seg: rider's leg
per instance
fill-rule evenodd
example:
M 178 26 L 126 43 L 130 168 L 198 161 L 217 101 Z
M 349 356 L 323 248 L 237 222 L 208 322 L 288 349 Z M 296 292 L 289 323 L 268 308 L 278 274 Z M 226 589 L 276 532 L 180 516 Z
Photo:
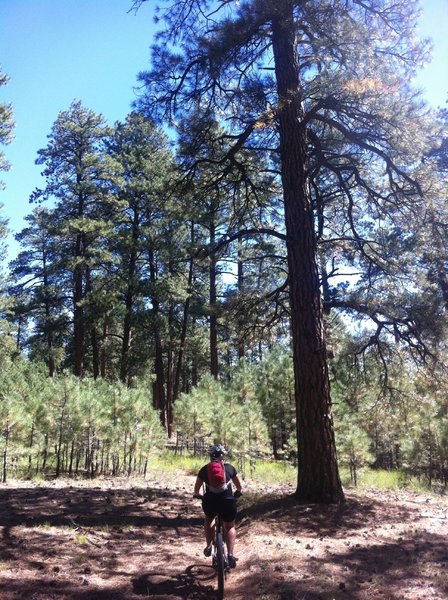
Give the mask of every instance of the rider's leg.
M 215 532 L 214 521 L 214 517 L 205 516 L 204 525 L 204 530 L 206 541 L 207 546 L 211 545 L 214 538 Z
M 223 525 L 224 532 L 227 548 L 227 552 L 232 555 L 233 555 L 234 548 L 236 537 L 235 520 L 230 522 L 224 522 Z

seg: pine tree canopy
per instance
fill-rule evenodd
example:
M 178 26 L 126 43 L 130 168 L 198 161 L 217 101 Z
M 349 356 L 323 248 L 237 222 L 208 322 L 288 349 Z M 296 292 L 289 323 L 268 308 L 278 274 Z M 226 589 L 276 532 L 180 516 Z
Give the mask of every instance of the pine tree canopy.
M 256 157 L 257 170 L 281 182 L 287 254 L 292 340 L 295 372 L 299 457 L 298 496 L 303 499 L 336 500 L 342 497 L 334 457 L 321 286 L 327 311 L 334 307 L 368 318 L 373 332 L 365 346 L 381 346 L 381 338 L 390 336 L 408 342 L 422 357 L 428 352 L 417 325 L 419 273 L 412 270 L 409 259 L 423 239 L 419 233 L 425 226 L 425 188 L 428 172 L 421 160 L 438 134 L 427 109 L 410 83 L 416 70 L 427 59 L 428 45 L 416 39 L 417 3 L 402 0 L 338 1 L 256 0 L 239 2 L 188 0 L 162 3 L 158 13 L 164 24 L 153 48 L 152 70 L 139 76 L 146 89 L 139 105 L 155 120 L 177 126 L 183 121 L 203 119 L 190 146 L 195 152 L 189 163 L 191 172 L 207 163 L 212 166 L 208 185 L 221 184 L 232 170 L 251 190 L 258 188 L 251 169 L 247 168 L 246 152 Z M 336 283 L 347 270 L 352 274 L 353 292 Z M 213 154 L 202 142 L 204 134 L 213 139 Z M 323 457 L 321 466 L 316 466 L 316 454 Z M 320 414 L 319 423 L 315 424 L 314 414 Z

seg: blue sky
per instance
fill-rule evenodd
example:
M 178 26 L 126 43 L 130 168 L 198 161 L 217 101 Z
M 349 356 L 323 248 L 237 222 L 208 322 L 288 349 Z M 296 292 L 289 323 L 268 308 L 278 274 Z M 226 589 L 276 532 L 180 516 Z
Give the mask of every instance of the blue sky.
M 130 12 L 131 0 L 0 0 L 0 63 L 4 72 L 10 77 L 10 82 L 0 90 L 0 101 L 12 104 L 16 125 L 14 141 L 3 149 L 12 167 L 9 171 L 0 175 L 7 187 L 0 192 L 0 202 L 4 205 L 1 213 L 9 219 L 9 227 L 16 233 L 26 224 L 23 220 L 33 209 L 28 200 L 33 189 L 44 184 L 40 174 L 42 167 L 34 164 L 38 149 L 47 146 L 47 137 L 59 112 L 68 108 L 74 99 L 80 99 L 86 107 L 104 115 L 110 123 L 124 119 L 131 109 L 138 72 L 149 68 L 150 46 L 154 29 L 150 3 L 144 3 L 137 14 Z M 17 253 L 17 245 L 12 239 L 9 243 L 11 255 Z
M 15 140 L 4 149 L 12 168 L 9 172 L 0 174 L 7 188 L 0 192 L 0 201 L 4 206 L 2 213 L 9 219 L 9 225 L 13 232 L 19 232 L 25 224 L 23 219 L 33 208 L 27 201 L 34 188 L 42 185 L 41 167 L 34 164 L 38 149 L 45 147 L 52 125 L 60 111 L 66 110 L 74 99 L 80 99 L 86 107 L 104 115 L 110 123 L 125 118 L 135 97 L 134 89 L 138 72 L 148 68 L 150 53 L 149 49 L 154 29 L 151 13 L 155 0 L 144 3 L 137 14 L 129 13 L 132 0 L 0 0 L 0 64 L 11 79 L 9 85 L 0 89 L 0 101 L 12 104 L 16 123 Z M 443 106 L 448 97 L 448 0 L 422 0 L 424 14 L 421 23 L 421 36 L 432 38 L 434 44 L 433 61 L 419 77 L 419 84 L 424 88 L 427 99 L 435 106 Z M 11 257 L 17 253 L 17 245 L 12 239 L 9 243 Z

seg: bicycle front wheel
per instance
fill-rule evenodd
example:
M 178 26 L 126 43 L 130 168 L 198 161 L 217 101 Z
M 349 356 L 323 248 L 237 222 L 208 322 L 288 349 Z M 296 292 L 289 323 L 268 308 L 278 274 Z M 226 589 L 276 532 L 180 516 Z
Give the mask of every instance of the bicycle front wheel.
M 218 600 L 223 600 L 224 596 L 225 568 L 226 568 L 225 562 L 225 558 L 223 537 L 221 533 L 218 533 L 216 537 L 216 561 L 218 585 Z

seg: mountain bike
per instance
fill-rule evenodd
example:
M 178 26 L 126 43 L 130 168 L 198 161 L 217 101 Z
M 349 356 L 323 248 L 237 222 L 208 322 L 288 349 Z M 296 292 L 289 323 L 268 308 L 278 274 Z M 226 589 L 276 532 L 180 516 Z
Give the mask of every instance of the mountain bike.
M 217 582 L 217 600 L 223 600 L 224 596 L 225 581 L 230 570 L 227 558 L 227 551 L 226 544 L 224 539 L 222 517 L 218 512 L 215 517 L 215 527 L 214 538 L 212 542 L 212 566 L 216 572 Z M 199 493 L 196 497 L 202 500 L 203 495 Z M 240 496 L 235 495 L 235 499 Z
M 217 577 L 217 588 L 218 592 L 217 596 L 218 600 L 223 600 L 224 596 L 224 589 L 226 577 L 230 570 L 227 559 L 227 553 L 224 540 L 221 515 L 218 513 L 215 518 L 215 535 L 213 543 L 212 558 L 212 564 L 215 569 Z

